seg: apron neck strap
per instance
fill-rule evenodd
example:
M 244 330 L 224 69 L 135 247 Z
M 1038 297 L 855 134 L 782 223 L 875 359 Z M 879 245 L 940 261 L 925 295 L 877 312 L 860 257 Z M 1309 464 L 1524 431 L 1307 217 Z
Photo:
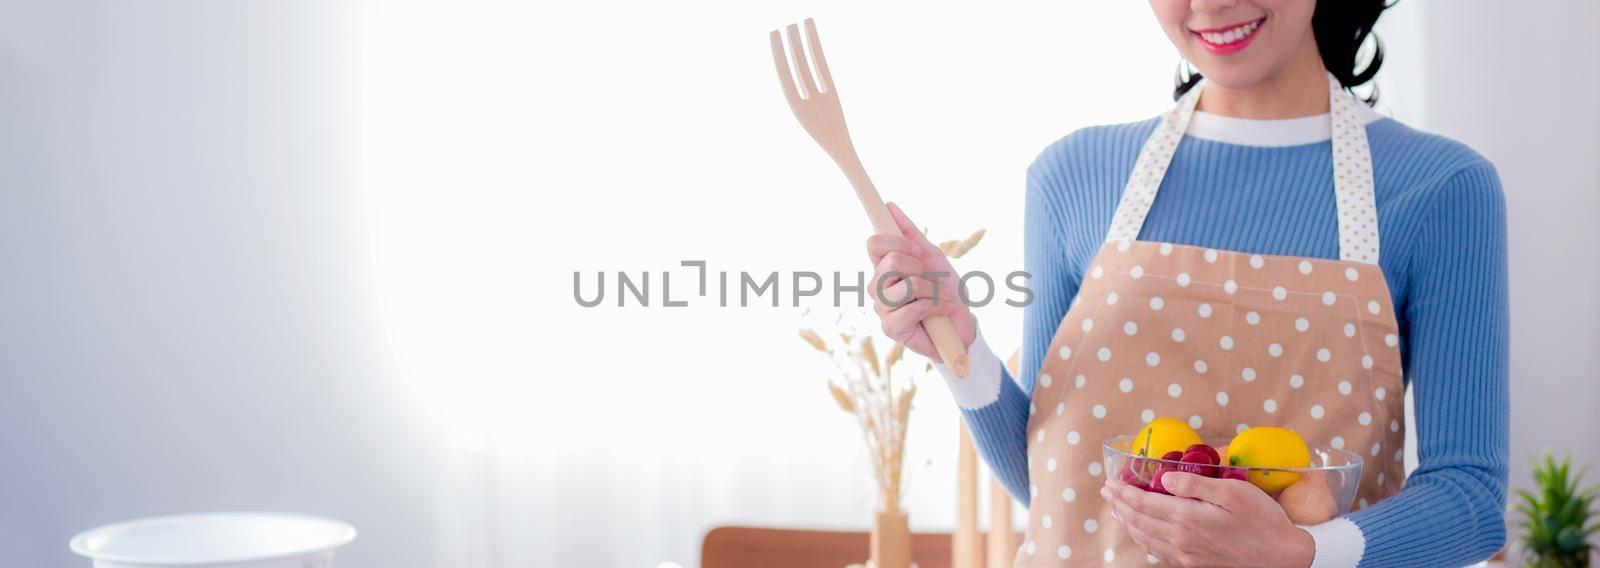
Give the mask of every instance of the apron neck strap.
M 1373 264 L 1378 262 L 1379 244 L 1371 156 L 1364 123 L 1355 105 L 1363 104 L 1345 92 L 1336 79 L 1329 73 L 1330 127 L 1339 238 L 1340 260 Z M 1171 110 L 1167 111 L 1142 148 L 1115 212 L 1106 242 L 1135 241 L 1188 126 L 1207 81 L 1203 80 L 1183 96 Z

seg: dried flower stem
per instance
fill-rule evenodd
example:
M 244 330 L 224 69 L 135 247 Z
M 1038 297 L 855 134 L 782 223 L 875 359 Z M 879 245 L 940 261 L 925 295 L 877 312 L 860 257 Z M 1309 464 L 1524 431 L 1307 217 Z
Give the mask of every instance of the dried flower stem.
M 817 333 L 809 329 L 801 329 L 799 333 L 802 339 L 819 351 L 827 352 L 828 350 L 825 343 Z
M 832 358 L 841 376 L 836 380 L 827 380 L 829 393 L 840 409 L 852 415 L 858 421 L 873 469 L 873 476 L 881 497 L 880 509 L 885 512 L 899 511 L 903 478 L 906 435 L 916 389 L 912 383 L 900 390 L 895 389 L 893 368 L 904 361 L 904 345 L 895 343 L 880 363 L 871 335 L 855 337 L 848 333 L 836 333 L 843 346 L 831 348 L 823 336 L 810 329 L 801 329 L 800 335 L 808 344 Z M 985 231 L 980 229 L 965 239 L 946 241 L 939 248 L 950 258 L 959 258 L 974 248 L 983 238 Z M 932 371 L 931 363 L 924 362 L 919 373 Z M 839 324 L 843 317 L 842 312 L 832 323 Z
M 846 334 L 838 334 L 845 345 L 841 348 L 831 348 L 815 333 L 804 329 L 800 335 L 815 347 L 812 338 L 824 344 L 818 349 L 833 356 L 842 378 L 826 382 L 830 395 L 840 409 L 854 416 L 862 428 L 863 440 L 873 467 L 873 476 L 881 497 L 880 508 L 885 511 L 899 510 L 907 424 L 915 390 L 914 384 L 897 391 L 892 378 L 894 365 L 903 361 L 904 347 L 898 344 L 891 348 L 886 358 L 880 362 L 870 336 L 854 338 Z

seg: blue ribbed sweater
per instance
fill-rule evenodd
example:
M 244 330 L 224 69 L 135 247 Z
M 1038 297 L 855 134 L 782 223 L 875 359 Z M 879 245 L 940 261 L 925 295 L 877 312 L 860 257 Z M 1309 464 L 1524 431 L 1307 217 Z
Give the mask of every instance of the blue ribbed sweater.
M 1504 197 L 1494 168 L 1487 160 L 1462 144 L 1383 118 L 1367 125 L 1373 163 L 1381 242 L 1380 259 L 1399 319 L 1404 377 L 1414 396 L 1419 464 L 1398 495 L 1349 515 L 1366 540 L 1361 566 L 1449 566 L 1485 559 L 1500 549 L 1506 537 L 1504 517 L 1508 448 L 1508 306 Z M 1044 149 L 1026 173 L 1025 262 L 1036 299 L 1026 310 L 1021 378 L 1003 377 L 998 399 L 982 408 L 962 410 L 983 456 L 1009 492 L 1025 504 L 1029 501 L 1026 428 L 1032 387 L 1044 354 L 1107 230 L 1116 205 L 1140 149 L 1159 120 L 1089 128 L 1072 133 Z M 1255 253 L 1338 259 L 1337 228 L 1329 141 L 1285 147 L 1247 146 L 1185 136 L 1138 238 Z

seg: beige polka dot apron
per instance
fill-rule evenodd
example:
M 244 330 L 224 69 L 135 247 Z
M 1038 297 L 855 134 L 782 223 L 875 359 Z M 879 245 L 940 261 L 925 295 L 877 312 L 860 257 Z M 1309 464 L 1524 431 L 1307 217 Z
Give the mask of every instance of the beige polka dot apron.
M 1403 401 L 1397 326 L 1384 276 L 1377 264 L 1379 251 L 1370 156 L 1365 132 L 1350 96 L 1330 77 L 1333 162 L 1340 244 L 1340 260 L 1275 256 L 1135 240 L 1205 85 L 1199 84 L 1169 111 L 1143 147 L 1114 216 L 1110 231 L 1053 339 L 1036 381 L 1027 432 L 1032 502 L 1026 536 L 1015 561 L 1018 566 L 1146 565 L 1160 563 L 1124 534 L 1098 493 L 1103 483 L 1102 443 L 1110 437 L 1134 433 L 1158 415 L 1182 418 L 1203 435 L 1229 437 L 1249 426 L 1281 426 L 1297 430 L 1306 440 L 1359 453 L 1365 460 L 1358 507 L 1394 494 L 1402 485 Z

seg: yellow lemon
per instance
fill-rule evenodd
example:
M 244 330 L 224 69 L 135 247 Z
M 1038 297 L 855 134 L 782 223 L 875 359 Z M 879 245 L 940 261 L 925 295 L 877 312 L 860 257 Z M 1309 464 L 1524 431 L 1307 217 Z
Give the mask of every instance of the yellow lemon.
M 1278 427 L 1252 427 L 1237 435 L 1228 446 L 1224 460 L 1227 465 L 1256 468 L 1301 468 L 1310 466 L 1310 450 L 1301 436 L 1289 429 Z M 1298 472 L 1250 470 L 1247 475 L 1250 482 L 1270 494 L 1276 494 L 1301 479 Z
M 1193 444 L 1203 443 L 1202 438 L 1182 420 L 1169 417 L 1161 417 L 1152 421 L 1143 428 L 1134 439 L 1132 446 L 1133 453 L 1155 458 L 1159 458 L 1169 451 L 1183 451 Z

